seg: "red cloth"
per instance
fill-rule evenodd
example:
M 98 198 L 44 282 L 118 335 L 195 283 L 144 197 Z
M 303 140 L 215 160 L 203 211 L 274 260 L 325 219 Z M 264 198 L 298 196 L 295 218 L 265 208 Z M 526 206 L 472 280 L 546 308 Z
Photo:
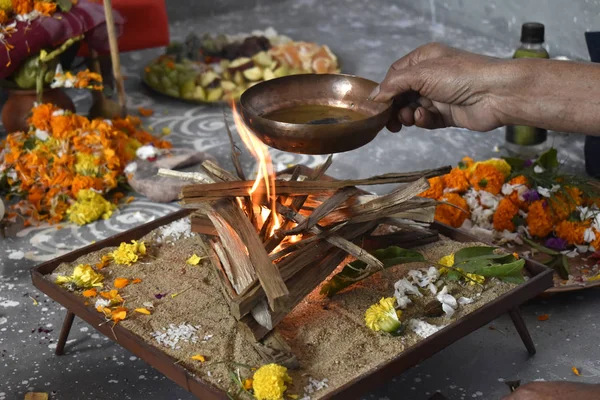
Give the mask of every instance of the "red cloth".
M 41 49 L 50 48 L 64 43 L 67 39 L 84 34 L 91 45 L 100 52 L 106 51 L 108 46 L 104 13 L 102 5 L 93 3 L 87 0 L 81 0 L 67 13 L 58 12 L 51 17 L 41 17 L 34 20 L 30 23 L 24 22 L 16 22 L 16 32 L 4 36 L 5 42 L 15 47 L 8 51 L 3 48 L 0 52 L 0 79 L 6 78 L 19 68 L 24 60 L 38 53 Z M 115 13 L 114 17 L 118 33 L 123 22 L 119 13 Z
M 124 52 L 149 48 L 167 46 L 170 42 L 168 19 L 164 0 L 113 0 L 112 4 L 114 10 L 124 17 L 125 21 L 123 28 L 123 32 L 119 38 L 118 43 L 119 51 Z M 87 46 L 83 45 L 79 53 L 80 56 L 87 56 L 88 52 Z

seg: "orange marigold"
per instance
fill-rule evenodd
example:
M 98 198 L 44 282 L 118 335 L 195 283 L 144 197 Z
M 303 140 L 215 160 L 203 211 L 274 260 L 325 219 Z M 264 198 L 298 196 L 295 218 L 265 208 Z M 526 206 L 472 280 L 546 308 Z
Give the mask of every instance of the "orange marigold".
M 527 224 L 531 235 L 536 237 L 543 238 L 552 232 L 553 226 L 553 222 L 545 200 L 537 200 L 530 204 L 527 219 Z
M 575 222 L 567 221 L 565 220 L 558 223 L 555 228 L 555 232 L 556 236 L 564 240 L 568 243 L 572 245 L 580 245 L 584 243 L 584 235 L 585 231 L 589 225 L 589 223 Z
M 56 115 L 51 118 L 50 123 L 52 132 L 52 136 L 57 139 L 68 139 L 72 137 L 76 134 L 75 128 L 73 124 L 73 118 L 69 115 Z
M 513 218 L 518 214 L 519 208 L 518 206 L 514 204 L 511 200 L 507 198 L 501 199 L 495 212 L 493 218 L 493 223 L 494 229 L 501 232 L 502 231 L 507 230 L 511 232 L 515 232 L 515 226 L 513 222 Z
M 42 130 L 46 131 L 50 131 L 51 125 L 52 113 L 58 110 L 54 105 L 47 103 L 49 104 L 42 104 L 32 109 L 32 115 L 28 121 L 32 125 L 36 128 Z
M 508 182 L 509 184 L 517 187 L 508 197 L 514 204 L 518 206 L 522 209 L 527 210 L 528 208 L 528 203 L 520 199 L 519 195 L 518 186 L 524 186 L 529 188 L 529 180 L 525 176 L 521 175 L 512 179 Z
M 582 204 L 582 193 L 580 189 L 573 187 L 565 187 L 565 190 L 568 194 L 568 196 L 561 192 L 556 193 L 549 201 L 550 208 L 555 222 L 561 221 L 567 219 L 571 213 L 575 211 L 577 207 Z
M 453 168 L 450 173 L 442 177 L 443 183 L 447 189 L 451 189 L 459 193 L 463 193 L 467 191 L 470 187 L 465 171 L 459 168 Z
M 56 11 L 57 7 L 57 4 L 52 2 L 42 1 L 36 1 L 34 5 L 34 9 L 44 16 L 49 16 L 53 15 Z
M 502 172 L 490 165 L 486 164 L 478 164 L 469 179 L 469 181 L 472 187 L 477 190 L 484 190 L 494 195 L 499 194 L 505 181 L 505 178 Z
M 103 187 L 102 179 L 98 178 L 94 178 L 89 176 L 76 175 L 72 182 L 71 189 L 72 193 L 75 197 L 79 191 L 85 189 L 92 189 L 101 190 Z
M 455 193 L 446 193 L 441 200 L 451 204 L 441 204 L 436 207 L 435 218 L 437 221 L 456 228 L 460 227 L 469 216 L 470 216 L 469 207 L 466 201 L 459 195 Z
M 592 245 L 596 251 L 600 250 L 600 232 L 594 228 L 593 227 L 593 231 L 596 237 L 596 239 L 590 243 L 591 247 Z
M 0 24 L 3 24 L 8 21 L 8 15 L 5 10 L 0 10 Z
M 419 194 L 420 198 L 421 197 L 429 198 L 437 200 L 442 196 L 444 187 L 443 181 L 441 177 L 433 177 L 428 180 L 430 187 L 429 189 Z
M 474 164 L 474 160 L 471 158 L 467 156 L 465 157 L 463 157 L 461 161 L 459 163 L 459 168 L 462 169 L 468 169 Z
M 32 0 L 12 0 L 12 8 L 14 13 L 17 14 L 27 14 L 34 10 L 34 1 Z

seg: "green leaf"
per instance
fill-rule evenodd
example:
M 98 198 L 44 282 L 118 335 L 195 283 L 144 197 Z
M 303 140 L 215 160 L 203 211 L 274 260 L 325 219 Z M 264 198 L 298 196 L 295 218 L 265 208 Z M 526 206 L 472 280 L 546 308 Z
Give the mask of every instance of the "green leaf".
M 551 268 L 559 275 L 561 279 L 567 280 L 569 276 L 570 270 L 569 264 L 567 255 L 561 254 L 553 257 L 549 260 L 543 263 Z
M 499 277 L 499 279 L 507 283 L 520 284 L 526 281 L 522 275 L 516 275 L 514 276 Z
M 557 154 L 557 149 L 551 148 L 540 156 L 536 162 L 536 164 L 542 167 L 547 170 L 552 170 L 558 168 L 559 164 Z
M 367 264 L 359 260 L 357 260 L 345 266 L 340 272 L 335 275 L 326 283 L 322 287 L 320 293 L 328 297 L 331 297 L 340 291 L 358 282 L 358 278 L 364 274 Z M 384 264 L 384 268 L 388 268 L 397 265 L 418 262 L 424 262 L 426 261 L 422 254 L 413 250 L 407 250 L 396 246 L 392 246 L 385 249 L 380 249 L 370 253 Z M 374 274 L 379 271 L 374 271 L 361 279 L 363 279 Z
M 497 277 L 497 278 L 520 275 L 523 268 L 525 264 L 525 260 L 520 259 L 513 262 L 502 264 L 487 265 L 475 270 L 471 273 L 488 277 Z
M 447 279 L 451 281 L 458 281 L 460 280 L 462 276 L 458 271 L 454 270 L 450 270 L 447 274 Z
M 521 170 L 525 168 L 525 160 L 523 159 L 512 157 L 504 157 L 503 159 L 509 164 L 513 173 L 517 171 Z
M 73 5 L 72 0 L 56 0 L 56 2 L 61 11 L 65 12 L 69 12 L 71 9 Z
M 492 259 L 498 257 L 496 256 L 503 257 L 506 255 L 504 254 L 499 255 L 494 253 L 497 248 L 486 246 L 476 246 L 472 247 L 464 248 L 455 253 L 454 258 L 454 266 L 458 266 L 458 264 L 471 260 L 476 259 Z
M 555 256 L 562 254 L 558 252 L 541 245 L 523 236 L 522 238 L 524 242 L 528 244 L 528 245 L 541 252 L 548 255 Z

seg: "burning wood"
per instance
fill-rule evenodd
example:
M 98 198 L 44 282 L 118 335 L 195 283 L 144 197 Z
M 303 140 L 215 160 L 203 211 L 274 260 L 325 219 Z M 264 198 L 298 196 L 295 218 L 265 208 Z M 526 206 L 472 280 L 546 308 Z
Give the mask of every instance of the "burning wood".
M 255 181 L 246 180 L 238 159 L 235 145 L 232 139 L 232 155 L 236 169 L 236 175 L 210 162 L 203 163 L 206 174 L 194 174 L 174 173 L 199 183 L 186 186 L 181 193 L 182 203 L 187 207 L 197 209 L 192 218 L 192 230 L 212 236 L 210 251 L 213 255 L 212 260 L 232 313 L 253 340 L 260 340 L 278 324 L 300 301 L 320 284 L 348 257 L 362 260 L 369 265 L 370 271 L 383 268 L 383 264 L 360 245 L 366 237 L 384 222 L 391 218 L 401 227 L 399 238 L 409 247 L 434 240 L 435 234 L 410 220 L 432 222 L 436 202 L 415 197 L 429 187 L 427 178 L 448 173 L 451 167 L 406 173 L 395 173 L 354 180 L 333 180 L 323 175 L 331 163 L 331 157 L 316 170 L 302 173 L 303 166 L 295 168 L 290 180 L 276 179 L 267 149 L 244 124 L 234 108 L 234 119 L 238 133 L 258 163 L 258 172 Z M 358 189 L 356 185 L 377 185 L 392 183 L 405 183 L 385 196 L 375 196 Z M 161 174 L 174 174 L 162 170 Z

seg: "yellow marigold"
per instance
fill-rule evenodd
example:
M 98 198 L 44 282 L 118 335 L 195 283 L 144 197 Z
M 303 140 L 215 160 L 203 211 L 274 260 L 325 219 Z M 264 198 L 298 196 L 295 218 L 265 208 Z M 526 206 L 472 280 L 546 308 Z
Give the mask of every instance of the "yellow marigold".
M 56 279 L 56 283 L 59 284 L 72 283 L 78 288 L 84 289 L 88 289 L 94 287 L 101 287 L 103 286 L 102 282 L 105 276 L 95 271 L 90 265 L 79 264 L 81 265 L 76 266 L 71 276 L 58 276 Z
M 469 180 L 472 187 L 477 190 L 484 190 L 494 195 L 499 194 L 505 181 L 505 177 L 503 173 L 496 168 L 494 165 L 480 163 L 476 166 L 474 166 L 471 174 Z
M 442 177 L 445 188 L 450 189 L 458 193 L 464 193 L 469 189 L 470 185 L 467 178 L 465 171 L 459 168 L 453 168 L 450 173 Z
M 470 215 L 469 207 L 466 201 L 459 195 L 455 193 L 446 193 L 441 200 L 451 204 L 440 204 L 436 207 L 435 218 L 437 221 L 456 228 L 460 227 Z
M 515 230 L 515 226 L 513 222 L 513 218 L 517 215 L 519 211 L 519 207 L 512 202 L 509 198 L 502 198 L 498 204 L 498 206 L 493 216 L 493 223 L 494 229 L 501 232 L 505 230 L 512 232 Z
M 7 12 L 7 13 L 12 12 L 12 0 L 0 0 L 0 10 Z
M 431 188 L 419 194 L 418 196 L 437 200 L 442 196 L 444 187 L 443 181 L 441 177 L 434 177 L 427 180 Z
M 98 158 L 91 154 L 84 153 L 78 152 L 76 156 L 77 161 L 75 165 L 75 169 L 76 173 L 85 176 L 95 176 L 99 173 Z
M 33 0 L 12 0 L 12 7 L 15 14 L 27 14 L 34 10 L 34 4 Z
M 528 209 L 528 202 L 522 201 L 519 197 L 519 192 L 517 188 L 507 197 L 513 202 L 513 203 L 521 208 L 521 209 L 526 210 Z M 510 180 L 508 183 L 512 185 L 517 187 L 522 186 L 529 188 L 529 181 L 525 176 L 521 175 Z
M 576 210 L 577 206 L 582 205 L 582 192 L 578 188 L 572 187 L 565 187 L 565 191 L 569 194 L 567 195 L 561 192 L 556 193 L 555 196 L 549 199 L 550 209 L 555 222 L 557 222 L 568 218 L 570 214 Z
M 553 223 L 547 204 L 544 200 L 537 200 L 530 204 L 527 219 L 527 223 L 530 234 L 536 237 L 543 238 L 552 232 L 553 227 Z
M 470 285 L 482 284 L 481 285 L 485 283 L 485 276 L 480 275 L 471 273 L 466 273 L 467 278 L 469 278 L 468 282 L 469 282 Z
M 443 274 L 449 271 L 449 268 L 444 268 L 447 267 L 451 267 L 454 265 L 455 259 L 454 254 L 450 254 L 441 258 L 438 262 L 438 264 L 445 266 L 440 268 L 439 269 L 440 274 Z
M 252 382 L 255 398 L 259 400 L 283 400 L 285 391 L 287 390 L 286 384 L 292 384 L 292 379 L 287 372 L 287 368 L 276 364 L 267 364 L 259 368 L 254 374 Z
M 0 9 L 0 25 L 6 23 L 8 20 L 8 15 L 6 11 Z
M 377 303 L 368 308 L 365 314 L 365 323 L 368 328 L 376 332 L 382 330 L 389 333 L 394 333 L 399 329 L 401 325 L 398 317 L 401 315 L 401 311 L 396 311 L 394 305 L 396 300 L 393 296 L 388 298 L 383 298 Z
M 45 131 L 50 131 L 51 125 L 52 113 L 58 110 L 54 105 L 50 104 L 41 104 L 32 109 L 32 115 L 29 119 L 28 122 L 36 128 Z
M 111 253 L 113 259 L 115 263 L 122 265 L 130 265 L 138 261 L 139 257 L 146 254 L 146 248 L 144 242 L 138 242 L 134 240 L 129 244 L 124 242 L 120 244 L 119 248 L 115 250 Z
M 476 162 L 470 169 L 471 174 L 479 165 L 487 165 L 491 166 L 495 168 L 502 173 L 505 179 L 509 176 L 511 172 L 511 168 L 509 164 L 503 159 L 496 158 L 492 158 L 484 161 Z
M 555 228 L 555 232 L 556 236 L 566 241 L 571 245 L 580 245 L 584 243 L 584 235 L 585 231 L 589 225 L 589 223 L 576 222 L 566 221 L 567 220 L 558 222 Z
M 36 1 L 34 5 L 34 9 L 44 16 L 52 16 L 56 11 L 57 7 L 56 3 L 47 1 Z
M 76 197 L 77 201 L 71 205 L 67 211 L 67 214 L 70 221 L 79 225 L 84 225 L 95 221 L 101 218 L 106 219 L 110 218 L 111 215 L 116 206 L 106 200 L 99 194 L 89 189 L 85 189 L 79 191 Z

